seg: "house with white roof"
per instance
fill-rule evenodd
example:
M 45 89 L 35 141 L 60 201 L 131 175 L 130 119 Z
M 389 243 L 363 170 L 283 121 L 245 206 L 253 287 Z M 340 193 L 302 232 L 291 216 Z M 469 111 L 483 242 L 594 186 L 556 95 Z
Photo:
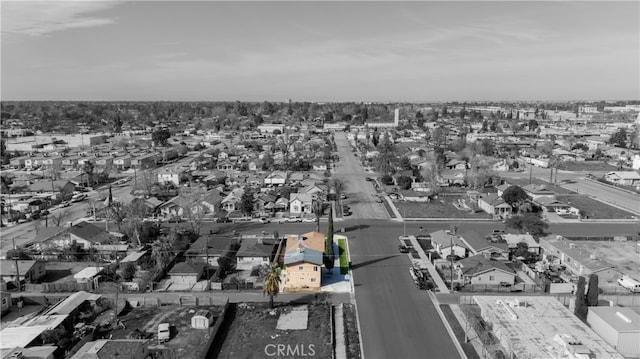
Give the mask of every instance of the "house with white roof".
M 613 171 L 604 175 L 604 179 L 617 185 L 632 186 L 640 185 L 640 174 L 636 171 Z
M 313 195 L 308 193 L 291 193 L 289 203 L 290 213 L 293 215 L 299 215 L 305 213 L 312 213 L 313 205 Z

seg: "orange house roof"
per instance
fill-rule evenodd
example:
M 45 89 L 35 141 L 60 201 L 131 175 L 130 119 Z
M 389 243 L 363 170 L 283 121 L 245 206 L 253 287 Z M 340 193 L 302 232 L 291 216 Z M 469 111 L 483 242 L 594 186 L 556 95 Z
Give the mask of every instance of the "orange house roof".
M 287 235 L 286 253 L 291 250 L 299 248 L 309 248 L 323 253 L 324 249 L 325 235 L 322 233 L 314 231 L 300 235 Z

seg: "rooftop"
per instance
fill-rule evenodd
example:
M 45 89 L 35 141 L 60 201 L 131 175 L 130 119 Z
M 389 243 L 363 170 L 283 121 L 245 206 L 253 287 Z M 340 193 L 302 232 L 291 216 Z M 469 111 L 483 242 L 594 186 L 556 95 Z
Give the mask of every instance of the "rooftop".
M 527 358 L 571 358 L 565 347 L 556 339 L 557 335 L 570 337 L 590 351 L 597 358 L 624 359 L 618 352 L 575 316 L 555 298 L 539 296 L 520 296 L 516 298 L 505 296 L 473 296 L 473 300 L 480 306 L 482 318 L 493 325 L 493 332 L 500 341 L 503 347 L 508 348 L 518 357 Z
M 550 245 L 593 272 L 595 272 L 602 269 L 615 267 L 612 263 L 597 257 L 592 256 L 592 252 L 581 248 L 573 242 L 561 236 L 551 235 L 540 238 L 540 243 L 545 252 L 549 252 L 548 246 Z M 554 255 L 553 251 L 549 251 Z
M 66 315 L 70 314 L 83 303 L 86 301 L 94 301 L 100 298 L 102 295 L 89 293 L 84 291 L 80 291 L 73 294 L 57 304 L 44 313 L 47 315 L 56 314 L 61 314 Z
M 96 359 L 119 358 L 130 358 L 135 356 L 135 354 L 140 352 L 142 347 L 147 347 L 147 340 L 107 340 L 103 339 L 96 341 L 85 343 L 71 359 Z
M 611 307 L 605 306 L 589 307 L 589 315 L 588 320 L 592 315 L 596 315 L 608 324 L 618 332 L 632 332 L 640 334 L 640 313 L 637 312 L 628 307 L 621 307 L 617 306 Z

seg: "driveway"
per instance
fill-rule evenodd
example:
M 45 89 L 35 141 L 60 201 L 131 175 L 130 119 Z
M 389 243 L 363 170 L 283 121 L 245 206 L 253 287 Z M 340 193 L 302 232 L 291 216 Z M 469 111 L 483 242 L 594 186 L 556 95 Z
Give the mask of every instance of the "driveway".
M 389 216 L 383 204 L 376 202 L 376 191 L 372 182 L 367 182 L 364 178 L 375 175 L 366 173 L 359 160 L 352 151 L 345 133 L 337 132 L 334 137 L 339 154 L 340 160 L 333 176 L 343 182 L 345 186 L 343 192 L 349 197 L 341 202 L 350 206 L 353 213 L 352 216 L 344 218 L 363 219 L 389 219 Z

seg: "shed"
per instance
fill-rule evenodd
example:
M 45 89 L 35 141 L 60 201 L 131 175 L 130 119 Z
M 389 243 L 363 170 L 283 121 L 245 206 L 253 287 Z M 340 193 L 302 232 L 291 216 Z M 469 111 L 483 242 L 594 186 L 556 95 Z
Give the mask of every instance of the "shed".
M 211 312 L 207 310 L 198 310 L 194 315 L 191 320 L 192 328 L 197 329 L 207 329 L 213 324 L 214 320 L 213 316 Z

